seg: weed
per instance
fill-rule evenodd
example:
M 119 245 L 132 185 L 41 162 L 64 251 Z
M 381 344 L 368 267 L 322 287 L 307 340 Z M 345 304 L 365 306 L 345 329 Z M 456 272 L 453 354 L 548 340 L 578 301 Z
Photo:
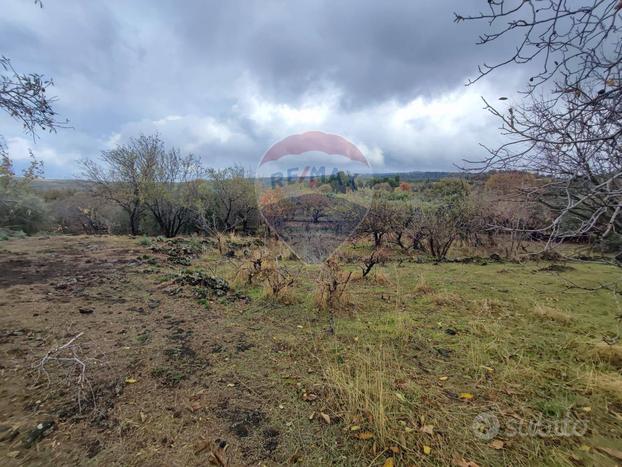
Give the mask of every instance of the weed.
M 138 243 L 139 245 L 148 247 L 152 245 L 152 242 L 150 238 L 146 236 L 144 236 L 138 240 Z

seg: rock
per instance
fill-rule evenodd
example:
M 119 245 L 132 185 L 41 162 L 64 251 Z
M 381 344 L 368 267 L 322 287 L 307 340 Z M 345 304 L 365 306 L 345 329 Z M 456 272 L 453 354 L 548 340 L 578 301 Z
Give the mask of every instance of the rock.
M 47 420 L 40 423 L 32 430 L 24 441 L 24 445 L 27 449 L 31 447 L 36 443 L 49 434 L 53 429 L 55 424 L 54 421 Z

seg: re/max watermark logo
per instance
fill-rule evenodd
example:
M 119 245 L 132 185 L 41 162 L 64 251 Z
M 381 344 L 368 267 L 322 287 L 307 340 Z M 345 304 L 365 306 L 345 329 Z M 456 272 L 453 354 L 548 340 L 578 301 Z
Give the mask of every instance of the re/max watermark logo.
M 294 167 L 281 171 L 274 172 L 270 176 L 270 182 L 272 189 L 284 187 L 286 185 L 291 185 L 303 183 L 308 183 L 317 186 L 325 184 L 335 185 L 338 191 L 345 191 L 348 187 L 352 190 L 356 190 L 356 180 L 360 174 L 353 174 L 336 167 L 328 168 L 325 166 L 306 166 L 304 167 Z

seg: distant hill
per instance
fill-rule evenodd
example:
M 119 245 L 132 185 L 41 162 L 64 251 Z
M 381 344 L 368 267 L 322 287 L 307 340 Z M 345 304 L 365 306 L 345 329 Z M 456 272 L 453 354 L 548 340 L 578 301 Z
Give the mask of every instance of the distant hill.
M 32 181 L 32 188 L 36 191 L 45 192 L 55 190 L 67 190 L 86 191 L 91 182 L 85 180 L 71 179 L 40 179 Z
M 41 179 L 33 181 L 32 186 L 34 190 L 42 192 L 54 190 L 67 190 L 86 191 L 91 182 L 86 180 L 72 179 Z M 432 181 L 450 177 L 468 177 L 469 175 L 462 172 L 420 172 L 415 171 L 411 172 L 392 172 L 376 173 L 370 176 L 378 178 L 399 176 L 400 181 L 421 181 L 430 180 Z

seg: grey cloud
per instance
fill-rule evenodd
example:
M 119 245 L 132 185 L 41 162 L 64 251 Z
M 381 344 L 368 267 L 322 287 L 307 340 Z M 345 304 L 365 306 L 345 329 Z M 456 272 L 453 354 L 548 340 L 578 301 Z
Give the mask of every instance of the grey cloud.
M 6 0 L 0 24 L 0 52 L 12 58 L 18 70 L 43 73 L 56 79 L 57 111 L 70 119 L 73 129 L 43 137 L 38 144 L 47 151 L 67 160 L 66 175 L 74 174 L 69 155 L 94 156 L 113 138 L 126 138 L 138 131 L 160 130 L 174 145 L 190 147 L 206 156 L 216 166 L 238 161 L 247 166 L 279 135 L 272 125 L 259 123 L 248 113 L 248 99 L 255 97 L 263 102 L 296 108 L 315 96 L 320 100 L 332 91 L 338 92 L 338 100 L 324 124 L 343 132 L 349 131 L 384 152 L 386 165 L 402 165 L 417 152 L 393 143 L 383 132 L 379 110 L 390 101 L 401 105 L 422 96 L 430 100 L 461 88 L 468 77 L 474 75 L 478 63 L 500 59 L 503 47 L 483 49 L 473 45 L 484 24 L 453 24 L 452 10 L 474 11 L 486 5 L 479 0 L 422 2 L 410 0 L 384 2 L 353 0 L 334 2 L 323 0 L 287 2 L 282 0 L 242 1 L 190 0 L 83 2 L 76 0 L 46 3 L 42 10 L 24 0 Z M 234 136 L 225 141 L 202 136 L 200 123 L 210 119 L 223 125 Z M 450 144 L 441 157 L 427 155 L 427 162 L 445 167 L 466 155 Z M 488 123 L 472 127 L 465 125 L 465 142 L 478 139 L 474 132 L 495 131 Z M 24 136 L 19 128 L 1 119 L 4 137 Z M 181 116 L 188 127 L 155 124 L 169 116 Z M 494 83 L 506 80 L 508 73 L 491 80 L 487 92 L 507 92 Z M 348 126 L 355 112 L 359 124 Z M 366 113 L 368 122 L 361 122 L 360 113 Z

